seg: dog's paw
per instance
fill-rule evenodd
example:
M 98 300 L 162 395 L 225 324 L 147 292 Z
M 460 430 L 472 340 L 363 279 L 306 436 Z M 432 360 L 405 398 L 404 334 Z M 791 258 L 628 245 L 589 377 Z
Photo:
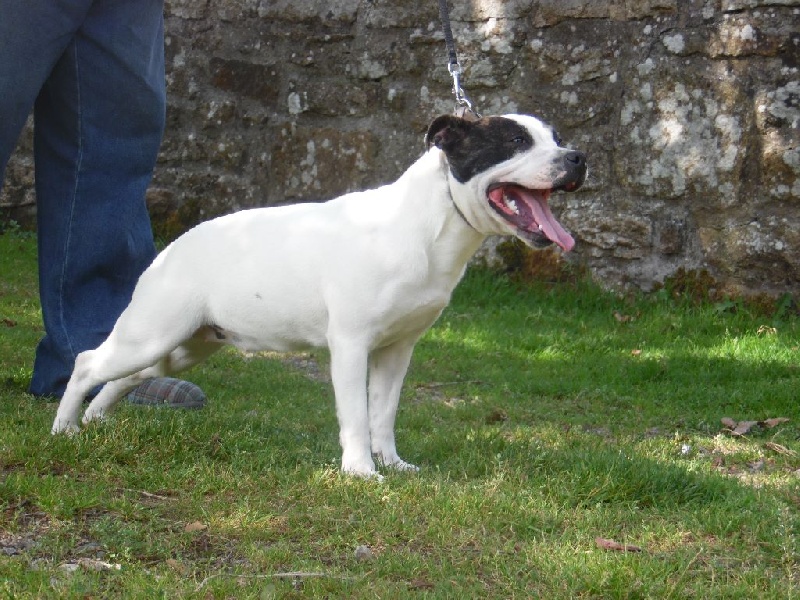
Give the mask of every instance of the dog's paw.
M 403 460 L 398 460 L 398 461 L 385 465 L 386 467 L 397 471 L 414 472 L 419 472 L 420 468 L 413 464 L 407 462 Z
M 384 476 L 379 473 L 375 470 L 370 472 L 364 471 L 360 471 L 348 470 L 342 469 L 342 473 L 347 476 L 371 481 L 382 482 L 384 481 Z
M 381 483 L 385 480 L 384 476 L 376 471 L 369 473 L 358 473 L 347 471 L 345 475 L 356 478 L 374 482 Z
M 352 459 L 348 460 L 343 458 L 341 470 L 344 474 L 365 479 L 369 479 L 382 480 L 383 478 L 377 471 L 374 463 L 370 457 L 365 459 L 355 460 Z
M 52 436 L 61 434 L 70 436 L 79 432 L 80 428 L 76 422 L 62 419 L 56 419 L 53 424 L 51 431 Z
M 96 410 L 92 411 L 89 409 L 87 409 L 82 418 L 82 424 L 87 425 L 92 422 L 101 422 L 105 420 L 107 416 L 106 412 L 103 410 Z
M 387 457 L 383 454 L 377 453 L 374 456 L 376 462 L 382 466 L 396 471 L 415 472 L 419 472 L 419 467 L 403 460 L 395 454 L 391 457 Z

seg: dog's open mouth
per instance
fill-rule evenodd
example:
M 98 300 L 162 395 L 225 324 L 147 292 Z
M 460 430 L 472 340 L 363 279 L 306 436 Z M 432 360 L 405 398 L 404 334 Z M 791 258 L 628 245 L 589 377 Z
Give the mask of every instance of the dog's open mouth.
M 517 229 L 519 236 L 524 238 L 533 245 L 540 247 L 555 243 L 562 248 L 565 252 L 569 252 L 575 244 L 574 239 L 558 222 L 552 214 L 548 202 L 552 189 L 542 190 L 531 190 L 515 184 L 502 183 L 490 187 L 488 191 L 488 198 L 492 207 L 496 212 Z M 564 187 L 565 191 L 571 191 L 577 187 L 574 183 Z

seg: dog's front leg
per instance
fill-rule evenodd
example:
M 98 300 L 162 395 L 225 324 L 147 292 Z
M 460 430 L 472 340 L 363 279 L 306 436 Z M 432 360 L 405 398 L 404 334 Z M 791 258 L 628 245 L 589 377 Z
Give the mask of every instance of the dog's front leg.
M 373 477 L 377 474 L 370 450 L 370 438 L 366 388 L 368 356 L 365 346 L 352 340 L 329 343 L 331 355 L 331 375 L 334 389 L 337 415 L 340 428 L 340 441 L 343 453 L 341 467 L 343 472 L 365 477 Z
M 373 351 L 370 357 L 369 386 L 369 413 L 371 440 L 371 450 L 377 461 L 384 465 L 400 470 L 418 470 L 417 467 L 401 459 L 397 452 L 396 447 L 394 426 L 402 385 L 411 359 L 416 337 Z

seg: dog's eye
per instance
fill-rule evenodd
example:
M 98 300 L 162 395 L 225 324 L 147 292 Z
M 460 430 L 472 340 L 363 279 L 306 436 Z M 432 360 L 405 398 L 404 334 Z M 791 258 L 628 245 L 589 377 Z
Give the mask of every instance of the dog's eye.
M 528 144 L 528 140 L 526 137 L 522 136 L 517 136 L 513 138 L 512 138 L 511 142 L 517 145 L 524 145 Z
M 558 146 L 561 146 L 563 141 L 556 131 L 553 131 L 553 138 L 555 142 Z

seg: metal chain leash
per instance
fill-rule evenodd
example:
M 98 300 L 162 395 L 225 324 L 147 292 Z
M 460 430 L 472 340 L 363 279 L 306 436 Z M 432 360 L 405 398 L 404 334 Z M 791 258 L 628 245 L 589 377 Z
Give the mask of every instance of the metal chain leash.
M 455 114 L 462 117 L 468 117 L 480 118 L 481 115 L 475 111 L 471 102 L 466 95 L 461 87 L 461 82 L 462 68 L 458 60 L 455 43 L 450 24 L 449 12 L 447 0 L 439 0 L 439 13 L 448 54 L 448 71 L 453 79 L 453 91 L 456 101 Z

